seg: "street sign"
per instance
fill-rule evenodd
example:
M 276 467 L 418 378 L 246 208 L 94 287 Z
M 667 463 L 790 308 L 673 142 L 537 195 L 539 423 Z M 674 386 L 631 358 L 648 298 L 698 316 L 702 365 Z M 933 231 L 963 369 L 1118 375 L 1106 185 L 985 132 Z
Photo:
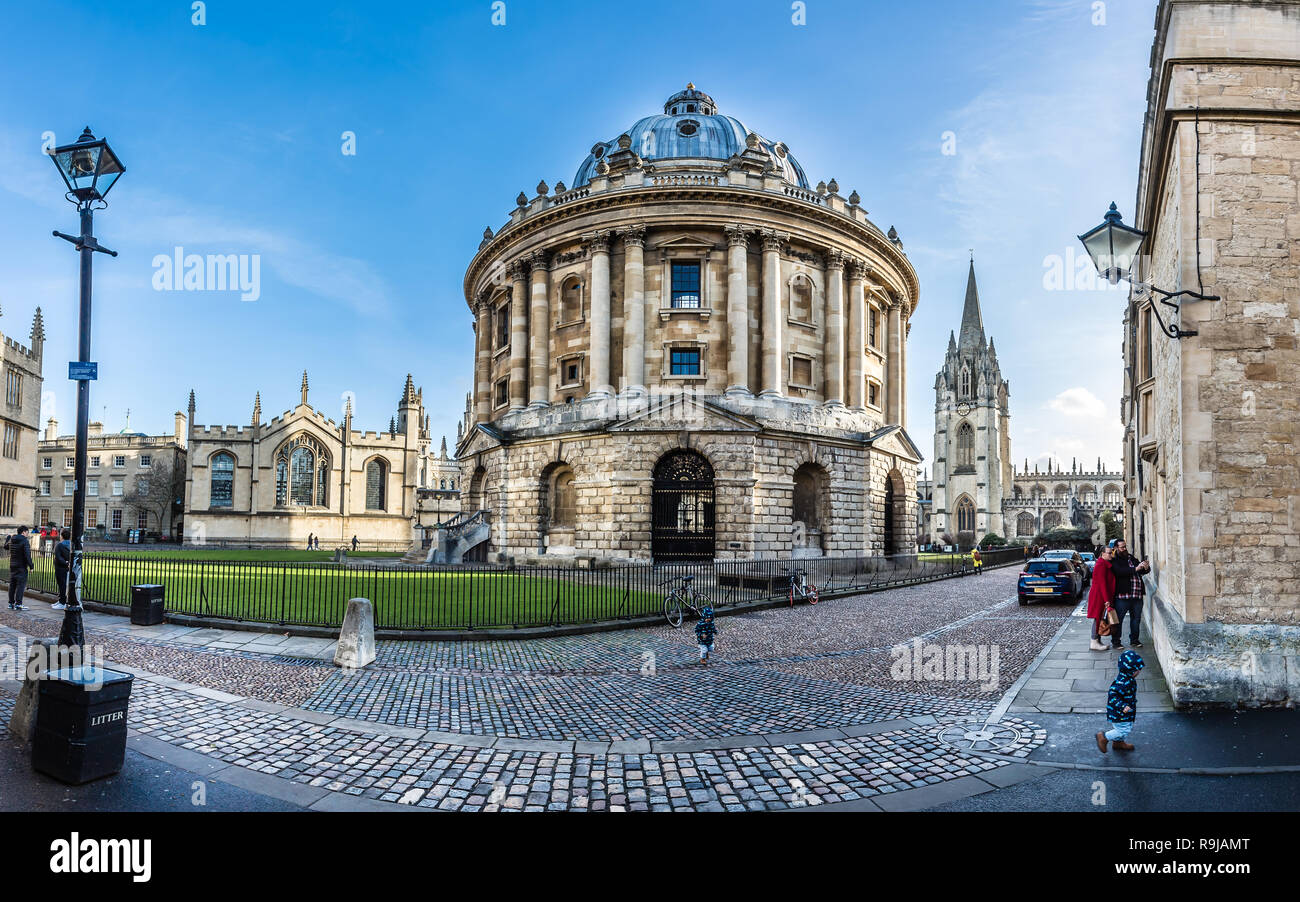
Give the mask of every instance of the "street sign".
M 69 380 L 78 381 L 90 381 L 97 380 L 97 362 L 69 362 Z

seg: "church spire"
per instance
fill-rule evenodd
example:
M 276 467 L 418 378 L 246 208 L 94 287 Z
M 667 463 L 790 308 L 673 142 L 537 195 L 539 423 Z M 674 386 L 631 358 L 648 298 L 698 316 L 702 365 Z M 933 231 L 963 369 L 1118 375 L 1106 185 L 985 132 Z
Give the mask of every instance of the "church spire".
M 972 257 L 970 265 L 961 326 L 960 331 L 959 347 L 963 350 L 975 351 L 985 344 L 985 338 Z

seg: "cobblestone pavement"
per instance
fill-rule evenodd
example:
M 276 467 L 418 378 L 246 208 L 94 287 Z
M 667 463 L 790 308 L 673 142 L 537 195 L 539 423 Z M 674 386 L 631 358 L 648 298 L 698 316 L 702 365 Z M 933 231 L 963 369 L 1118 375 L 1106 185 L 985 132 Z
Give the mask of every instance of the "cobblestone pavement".
M 978 730 L 1006 686 L 1016 679 L 1069 613 L 1069 605 L 1020 608 L 1013 602 L 1015 568 L 1000 571 L 807 606 L 720 618 L 716 663 L 700 668 L 689 625 L 539 639 L 456 642 L 380 642 L 377 663 L 363 672 L 343 672 L 322 660 L 136 638 L 119 630 L 89 632 L 108 660 L 144 671 L 133 696 L 130 721 L 137 734 L 250 771 L 348 796 L 446 810 L 761 810 L 861 800 L 969 779 L 1006 769 L 1044 741 L 1044 732 L 1014 717 L 1001 720 L 1002 758 L 988 758 L 945 740 Z M 997 647 L 998 672 L 975 679 L 895 679 L 891 646 L 911 643 Z M 49 621 L 0 612 L 0 624 L 38 635 L 49 634 Z

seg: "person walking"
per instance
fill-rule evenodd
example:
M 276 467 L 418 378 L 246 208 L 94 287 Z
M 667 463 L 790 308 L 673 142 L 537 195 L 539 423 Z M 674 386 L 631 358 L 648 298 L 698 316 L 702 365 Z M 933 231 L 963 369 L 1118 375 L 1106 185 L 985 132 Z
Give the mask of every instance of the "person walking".
M 694 628 L 700 655 L 699 663 L 707 666 L 715 643 L 716 631 L 713 608 L 707 605 L 702 608 L 700 619 Z
M 9 609 L 19 611 L 24 611 L 23 600 L 29 572 L 34 566 L 32 558 L 30 541 L 27 536 L 28 527 L 23 525 L 18 527 L 17 534 L 11 537 L 8 543 L 10 554 L 10 568 L 8 594 Z
M 1120 656 L 1118 664 L 1118 675 L 1111 685 L 1108 693 L 1106 713 L 1111 729 L 1097 732 L 1095 738 L 1101 753 L 1107 752 L 1107 740 L 1111 741 L 1115 750 L 1132 751 L 1136 747 L 1126 740 L 1135 726 L 1137 702 L 1136 674 L 1146 666 L 1138 652 L 1127 650 Z
M 1129 552 L 1125 540 L 1119 538 L 1115 543 L 1115 551 L 1112 566 L 1116 586 L 1115 609 L 1119 618 L 1111 633 L 1111 649 L 1124 647 L 1121 641 L 1123 622 L 1126 615 L 1129 619 L 1129 647 L 1134 648 L 1142 647 L 1139 637 L 1144 591 L 1142 575 L 1151 569 L 1147 561 L 1137 562 Z
M 977 547 L 972 550 L 972 561 L 975 574 L 980 575 L 982 568 L 983 558 L 980 549 Z
M 313 550 L 313 541 L 314 535 L 310 532 L 307 538 L 307 546 L 308 550 Z
M 1094 651 L 1106 651 L 1108 646 L 1100 642 L 1099 628 L 1102 618 L 1106 617 L 1106 612 L 1113 604 L 1115 594 L 1115 578 L 1112 572 L 1112 549 L 1106 548 L 1095 564 L 1088 597 L 1087 615 L 1092 622 L 1090 649 Z
M 64 528 L 61 533 L 61 541 L 54 547 L 54 566 L 55 576 L 58 592 L 58 602 L 51 607 L 55 610 L 65 610 L 67 606 L 69 573 L 72 558 L 71 529 Z
M 359 544 L 358 539 L 356 535 L 354 535 L 351 541 L 352 551 L 354 554 L 357 550 Z

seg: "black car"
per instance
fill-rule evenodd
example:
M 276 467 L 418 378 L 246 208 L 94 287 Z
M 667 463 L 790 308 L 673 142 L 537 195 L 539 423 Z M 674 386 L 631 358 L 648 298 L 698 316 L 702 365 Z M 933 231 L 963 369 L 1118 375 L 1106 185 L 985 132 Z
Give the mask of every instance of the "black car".
M 1035 558 L 1026 563 L 1018 579 L 1018 600 L 1021 605 L 1027 604 L 1030 599 L 1061 599 L 1077 602 L 1082 596 L 1083 580 L 1079 571 L 1068 558 Z

